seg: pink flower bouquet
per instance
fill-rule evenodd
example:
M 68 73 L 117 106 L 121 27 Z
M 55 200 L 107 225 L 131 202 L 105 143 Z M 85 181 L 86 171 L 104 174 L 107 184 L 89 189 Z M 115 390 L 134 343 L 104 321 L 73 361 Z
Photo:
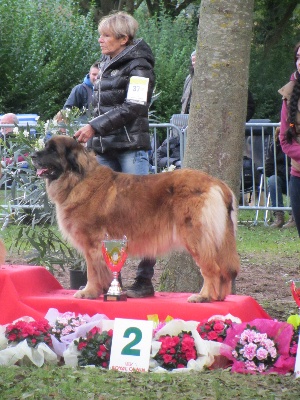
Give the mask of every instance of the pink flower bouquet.
M 221 354 L 225 356 L 232 361 L 232 372 L 253 374 L 260 373 L 264 374 L 273 373 L 285 374 L 288 372 L 293 371 L 295 360 L 290 354 L 290 345 L 293 333 L 293 328 L 291 324 L 264 319 L 257 319 L 247 323 L 235 324 L 227 331 L 227 335 L 221 347 Z

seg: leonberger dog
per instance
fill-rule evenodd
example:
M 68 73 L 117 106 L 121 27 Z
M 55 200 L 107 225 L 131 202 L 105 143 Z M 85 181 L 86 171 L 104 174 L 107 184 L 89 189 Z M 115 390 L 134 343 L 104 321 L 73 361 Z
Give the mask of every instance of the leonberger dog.
M 237 213 L 235 195 L 224 182 L 198 170 L 184 169 L 171 172 L 141 176 L 116 172 L 105 166 L 99 165 L 94 154 L 69 136 L 55 136 L 46 143 L 45 148 L 32 154 L 32 160 L 39 176 L 46 179 L 46 188 L 50 200 L 55 204 L 59 228 L 64 236 L 86 259 L 88 284 L 73 295 L 78 298 L 96 298 L 111 285 L 112 276 L 103 259 L 101 248 L 101 242 L 108 234 L 111 239 L 121 239 L 125 235 L 128 240 L 128 255 L 134 257 L 145 257 L 154 258 L 176 249 L 188 250 L 200 269 L 203 279 L 203 286 L 199 294 L 193 294 L 188 298 L 188 302 L 208 302 L 217 300 L 222 301 L 231 291 L 231 282 L 236 277 L 240 267 L 240 263 L 236 248 L 236 238 Z

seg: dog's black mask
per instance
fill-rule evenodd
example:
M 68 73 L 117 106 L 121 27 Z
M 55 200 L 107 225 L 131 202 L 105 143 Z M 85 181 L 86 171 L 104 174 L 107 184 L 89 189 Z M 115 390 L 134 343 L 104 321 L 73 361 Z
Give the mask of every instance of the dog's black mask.
M 37 174 L 39 177 L 47 179 L 51 181 L 58 179 L 63 173 L 70 172 L 80 173 L 80 167 L 77 161 L 76 153 L 77 155 L 76 147 L 81 146 L 72 138 L 64 136 L 56 136 L 47 142 L 44 149 L 31 154 L 32 161 L 34 166 L 37 170 Z

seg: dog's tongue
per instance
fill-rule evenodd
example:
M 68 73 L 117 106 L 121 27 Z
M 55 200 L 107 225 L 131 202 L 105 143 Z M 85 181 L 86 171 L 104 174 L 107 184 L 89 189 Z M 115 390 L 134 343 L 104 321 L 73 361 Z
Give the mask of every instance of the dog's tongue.
M 37 175 L 39 176 L 43 175 L 43 173 L 47 172 L 47 169 L 37 169 Z

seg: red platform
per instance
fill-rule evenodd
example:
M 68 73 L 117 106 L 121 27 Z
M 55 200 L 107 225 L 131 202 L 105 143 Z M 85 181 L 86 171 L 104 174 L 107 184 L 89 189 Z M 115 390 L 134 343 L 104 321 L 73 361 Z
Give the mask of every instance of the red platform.
M 158 314 L 159 320 L 163 320 L 169 315 L 178 319 L 200 321 L 215 314 L 224 315 L 229 313 L 240 318 L 244 323 L 257 318 L 272 319 L 255 300 L 249 296 L 229 295 L 224 302 L 203 303 L 187 303 L 188 293 L 174 293 L 156 292 L 154 297 L 141 299 L 129 299 L 124 302 L 104 302 L 102 296 L 95 300 L 73 298 L 74 290 L 65 290 L 60 284 L 44 267 L 20 265 L 1 265 L 0 270 L 0 324 L 5 324 L 23 316 L 30 316 L 37 319 L 45 316 L 49 308 L 55 308 L 60 312 L 72 311 L 76 313 L 93 315 L 97 313 L 106 315 L 109 319 L 120 318 L 147 319 L 147 315 Z

